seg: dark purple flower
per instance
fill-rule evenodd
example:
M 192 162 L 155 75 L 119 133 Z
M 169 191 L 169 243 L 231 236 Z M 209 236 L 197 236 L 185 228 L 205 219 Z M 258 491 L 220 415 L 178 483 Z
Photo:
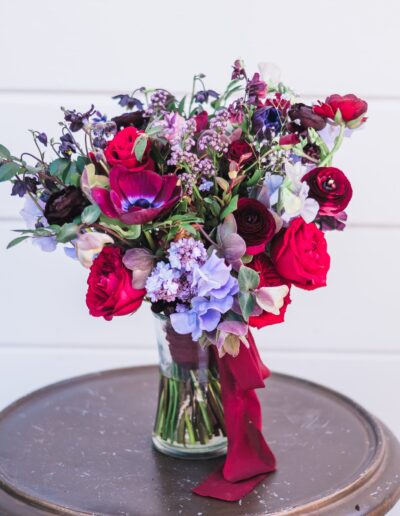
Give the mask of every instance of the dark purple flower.
M 48 140 L 46 133 L 42 132 L 37 135 L 37 140 L 45 146 L 47 146 Z
M 61 143 L 59 147 L 59 151 L 63 154 L 64 157 L 69 158 L 72 154 L 76 152 L 76 148 L 74 139 L 73 138 L 69 133 L 66 133 L 60 137 L 60 141 Z
M 144 111 L 136 111 L 132 112 L 128 112 L 112 118 L 112 120 L 116 125 L 118 130 L 129 126 L 133 126 L 140 130 L 144 129 L 145 125 Z
M 319 218 L 320 228 L 323 231 L 327 231 L 336 230 L 343 231 L 346 226 L 345 222 L 347 221 L 347 215 L 344 211 L 335 216 L 322 216 Z
M 271 139 L 275 135 L 279 133 L 281 129 L 281 119 L 279 111 L 275 108 L 270 106 L 265 106 L 260 108 L 255 111 L 252 119 L 253 129 L 259 139 L 265 139 L 263 138 Z
M 109 177 L 110 181 L 110 190 L 97 187 L 92 189 L 91 195 L 105 215 L 112 218 L 116 218 L 126 224 L 144 224 L 153 220 L 171 209 L 181 197 L 181 187 L 177 185 L 178 177 L 171 174 L 162 176 L 152 171 L 144 170 L 133 173 L 124 167 L 115 165 L 110 171 Z
M 84 113 L 80 113 L 75 110 L 67 110 L 63 108 L 62 109 L 64 113 L 64 117 L 65 121 L 69 123 L 69 128 L 72 132 L 76 132 L 80 130 L 88 121 L 89 117 L 93 114 L 94 110 L 94 104 L 88 111 Z
M 312 128 L 318 131 L 323 129 L 326 125 L 326 119 L 313 111 L 313 108 L 302 103 L 295 104 L 289 109 L 288 114 L 291 120 L 291 121 L 288 125 L 288 129 L 292 132 L 296 132 L 301 133 L 306 132 L 308 128 Z
M 252 78 L 247 84 L 246 91 L 248 95 L 248 103 L 258 105 L 259 99 L 265 97 L 267 90 L 267 85 L 260 77 L 260 73 L 255 73 Z
M 17 196 L 22 197 L 28 192 L 35 194 L 37 190 L 37 186 L 38 182 L 36 178 L 28 176 L 26 176 L 22 179 L 17 179 L 14 183 L 12 189 L 11 195 L 14 196 L 19 195 Z
M 120 94 L 112 97 L 112 99 L 118 100 L 118 104 L 122 107 L 126 107 L 127 109 L 132 110 L 135 108 L 140 111 L 144 110 L 143 109 L 143 104 L 140 100 L 135 97 L 131 96 L 128 94 Z
M 242 78 L 246 78 L 246 72 L 244 68 L 244 64 L 242 60 L 238 59 L 234 61 L 232 74 L 231 79 L 234 80 L 240 79 Z
M 72 222 L 76 216 L 80 215 L 85 207 L 89 204 L 89 202 L 80 189 L 73 186 L 68 186 L 62 190 L 51 194 L 45 205 L 44 215 L 49 224 L 57 224 L 61 225 L 65 223 Z
M 217 99 L 219 98 L 219 94 L 215 91 L 210 89 L 208 90 L 201 90 L 196 93 L 194 97 L 194 100 L 199 103 L 209 102 L 208 101 L 210 97 Z

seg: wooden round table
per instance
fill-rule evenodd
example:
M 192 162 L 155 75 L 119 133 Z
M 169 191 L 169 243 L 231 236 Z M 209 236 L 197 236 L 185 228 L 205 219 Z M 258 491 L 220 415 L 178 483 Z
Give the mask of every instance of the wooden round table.
M 393 434 L 380 422 L 352 401 L 326 388 L 289 376 L 274 374 L 267 382 L 267 388 L 259 391 L 264 417 L 264 433 L 278 460 L 278 470 L 240 502 L 234 503 L 199 497 L 191 493 L 191 489 L 222 463 L 223 459 L 201 461 L 172 459 L 152 449 L 151 436 L 158 384 L 157 367 L 139 367 L 105 372 L 81 377 L 55 384 L 35 392 L 11 405 L 0 414 L 0 515 L 30 516 L 49 514 L 151 516 L 180 515 L 184 516 L 291 515 L 384 515 L 400 498 L 400 446 Z

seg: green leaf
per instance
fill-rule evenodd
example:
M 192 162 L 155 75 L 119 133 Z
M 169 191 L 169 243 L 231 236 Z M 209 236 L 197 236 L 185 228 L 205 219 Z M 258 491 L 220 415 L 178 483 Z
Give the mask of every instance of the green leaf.
M 253 295 L 249 292 L 239 292 L 239 303 L 242 313 L 243 317 L 247 322 L 254 308 L 255 302 Z
M 135 240 L 139 238 L 141 234 L 141 225 L 125 225 L 118 220 L 107 217 L 105 215 L 101 215 L 100 219 L 100 223 L 106 227 L 114 231 L 123 238 L 130 240 Z
M 180 115 L 182 115 L 184 111 L 185 104 L 186 98 L 186 96 L 184 96 L 179 103 L 177 110 Z
M 77 160 L 76 161 L 76 167 L 81 175 L 86 165 L 90 163 L 90 159 L 83 156 L 78 156 Z
M 248 267 L 242 266 L 239 271 L 238 280 L 241 291 L 247 291 L 256 289 L 259 283 L 259 273 Z
M 7 160 L 10 159 L 11 155 L 10 151 L 4 146 L 0 144 L 0 158 L 7 159 Z
M 61 243 L 66 243 L 76 238 L 79 226 L 73 223 L 65 223 L 61 228 L 57 235 L 57 241 Z
M 4 164 L 0 166 L 0 182 L 8 181 L 9 180 L 15 176 L 15 175 L 23 170 L 20 166 L 13 162 L 8 162 L 10 163 L 4 163 Z
M 95 222 L 99 217 L 101 213 L 101 211 L 98 205 L 93 204 L 86 207 L 83 211 L 81 215 L 81 219 L 82 223 L 89 224 L 91 224 Z
M 144 133 L 141 133 L 137 138 L 134 145 L 133 150 L 135 154 L 136 159 L 140 162 L 141 162 L 147 145 L 148 140 L 148 136 Z
M 22 236 L 18 237 L 9 242 L 8 246 L 7 244 L 7 249 L 9 249 L 20 243 L 25 240 L 31 237 L 29 236 Z
M 221 220 L 225 219 L 225 217 L 229 214 L 233 212 L 237 209 L 237 205 L 239 197 L 240 196 L 236 195 L 234 196 L 233 196 L 228 205 L 228 206 L 225 207 L 221 214 Z
M 192 226 L 188 224 L 182 224 L 182 229 L 183 229 L 189 233 L 195 236 L 198 234 L 198 231 Z
M 70 160 L 63 158 L 59 158 L 50 163 L 49 168 L 50 175 L 57 177 L 61 178 L 62 180 L 63 175 L 66 171 L 70 164 Z
M 261 178 L 263 173 L 263 171 L 261 170 L 256 170 L 254 174 L 249 179 L 246 183 L 246 186 L 249 187 L 255 186 Z
M 69 166 L 65 171 L 62 178 L 65 183 L 65 184 L 70 185 L 76 186 L 76 187 L 80 186 L 80 181 L 81 175 L 78 170 L 77 166 L 75 162 L 71 162 Z

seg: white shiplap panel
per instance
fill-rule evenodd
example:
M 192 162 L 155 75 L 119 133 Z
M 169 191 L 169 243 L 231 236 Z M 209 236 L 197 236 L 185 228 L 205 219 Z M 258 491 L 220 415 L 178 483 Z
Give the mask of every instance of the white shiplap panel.
M 272 371 L 283 372 L 317 382 L 337 390 L 352 398 L 383 420 L 400 438 L 400 414 L 396 407 L 393 395 L 398 389 L 398 372 L 400 365 L 400 357 L 388 355 L 336 354 L 266 352 L 262 354 L 263 359 Z M 156 363 L 157 357 L 154 342 L 149 348 L 130 350 L 110 350 L 96 349 L 92 350 L 42 349 L 0 349 L 0 375 L 2 388 L 0 392 L 0 408 L 26 393 L 50 383 L 81 374 L 118 367 Z M 148 395 L 156 396 L 156 392 Z
M 230 65 L 236 57 L 244 57 L 252 70 L 258 61 L 274 61 L 285 71 L 285 76 L 296 89 L 308 93 L 329 91 L 333 88 L 345 92 L 352 90 L 365 94 L 398 96 L 400 91 L 400 75 L 392 71 L 397 69 L 399 41 L 398 23 L 400 8 L 398 0 L 386 0 L 382 3 L 359 0 L 302 0 L 289 0 L 283 4 L 254 0 L 244 4 L 242 0 L 204 0 L 195 7 L 190 2 L 154 0 L 150 5 L 145 2 L 94 0 L 70 0 L 67 7 L 51 0 L 15 0 L 4 6 L 0 24 L 0 47 L 2 51 L 2 89 L 120 90 L 143 85 L 151 87 L 158 85 L 177 90 L 190 88 L 192 74 L 202 72 L 210 77 L 209 87 L 221 88 L 230 72 Z
M 345 232 L 327 235 L 332 262 L 327 288 L 311 292 L 293 289 L 293 301 L 287 311 L 286 324 L 273 326 L 257 332 L 257 340 L 271 350 L 353 350 L 400 351 L 400 337 L 397 323 L 400 282 L 397 262 L 392 258 L 400 253 L 400 230 L 349 229 Z M 1 323 L 0 344 L 42 346 L 61 345 L 75 347 L 86 346 L 121 347 L 144 346 L 153 341 L 151 314 L 147 306 L 131 317 L 115 317 L 111 323 L 88 315 L 85 300 L 87 271 L 60 251 L 52 254 L 43 253 L 28 242 L 7 251 L 3 248 L 11 235 L 6 232 L 11 223 L 3 222 L 0 226 L 0 305 Z
M 353 184 L 354 197 L 348 211 L 350 223 L 359 224 L 400 224 L 400 211 L 397 206 L 400 195 L 399 168 L 392 150 L 397 146 L 397 128 L 400 115 L 400 101 L 370 101 L 369 119 L 364 128 L 354 132 L 350 139 L 346 139 L 335 160 L 335 164 L 344 170 Z M 47 95 L 0 94 L 0 141 L 17 155 L 25 151 L 36 152 L 28 129 L 36 129 L 55 136 L 59 136 L 59 128 L 57 124 L 61 117 L 60 105 L 86 110 L 90 107 L 90 103 L 94 102 L 99 109 L 111 116 L 119 112 L 117 104 L 105 95 Z M 16 217 L 22 203 L 17 199 L 10 197 L 10 185 L 0 183 L 0 217 Z M 385 129 L 384 138 L 381 132 Z

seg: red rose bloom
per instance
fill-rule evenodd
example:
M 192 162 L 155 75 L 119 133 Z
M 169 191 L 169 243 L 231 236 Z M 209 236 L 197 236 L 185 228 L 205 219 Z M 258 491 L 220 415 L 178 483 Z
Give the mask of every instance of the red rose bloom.
M 242 164 L 248 162 L 253 158 L 253 154 L 251 146 L 247 142 L 243 140 L 236 140 L 229 145 L 227 155 L 228 159 Z
M 265 206 L 259 200 L 248 198 L 240 198 L 238 204 L 238 206 L 234 214 L 237 224 L 237 233 L 246 241 L 246 254 L 255 255 L 264 251 L 266 245 L 274 236 L 276 229 L 276 224 L 273 216 Z
M 144 131 L 138 130 L 134 127 L 130 126 L 119 131 L 111 141 L 109 141 L 104 151 L 107 162 L 110 166 L 122 165 L 131 172 L 135 172 L 143 170 L 154 170 L 154 163 L 149 154 L 151 144 L 148 142 L 141 161 L 139 162 L 136 158 L 134 150 L 135 142 L 139 135 L 144 133 Z
M 352 197 L 352 188 L 350 182 L 342 171 L 334 167 L 317 167 L 303 176 L 302 180 L 308 184 L 310 189 L 308 195 L 318 201 L 320 207 L 319 214 L 323 216 L 334 216 L 345 210 L 349 203 Z
M 367 111 L 368 107 L 367 102 L 352 94 L 348 94 L 343 96 L 336 94 L 334 94 L 326 98 L 325 102 L 313 106 L 313 111 L 319 115 L 334 120 L 338 111 L 340 111 L 343 122 L 348 123 L 357 120 Z M 358 121 L 360 125 L 362 123 L 367 119 L 364 117 Z
M 103 317 L 107 320 L 111 320 L 115 316 L 120 316 L 130 314 L 136 311 L 140 306 L 146 293 L 145 289 L 136 290 L 132 286 L 132 273 L 123 265 L 122 258 L 122 250 L 114 246 L 108 246 L 103 248 L 99 255 L 94 261 L 91 267 L 88 279 L 88 289 L 86 299 L 86 303 L 92 316 L 99 317 Z
M 330 258 L 327 252 L 327 244 L 323 232 L 319 230 L 314 223 L 305 223 L 302 218 L 297 218 L 291 222 L 290 226 L 278 236 L 272 244 L 271 251 L 271 259 L 278 273 L 284 278 L 299 287 L 308 290 L 312 290 L 321 287 L 326 286 L 326 278 L 330 263 Z
M 283 279 L 276 271 L 271 261 L 265 253 L 257 254 L 249 265 L 247 266 L 259 273 L 260 280 L 258 288 L 279 286 L 282 285 L 287 285 L 290 289 L 290 283 Z M 284 299 L 284 303 L 278 315 L 273 314 L 264 310 L 259 316 L 251 316 L 249 319 L 250 326 L 255 327 L 259 329 L 269 325 L 271 325 L 283 322 L 287 306 L 291 303 L 290 294 L 288 293 Z

